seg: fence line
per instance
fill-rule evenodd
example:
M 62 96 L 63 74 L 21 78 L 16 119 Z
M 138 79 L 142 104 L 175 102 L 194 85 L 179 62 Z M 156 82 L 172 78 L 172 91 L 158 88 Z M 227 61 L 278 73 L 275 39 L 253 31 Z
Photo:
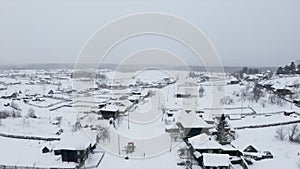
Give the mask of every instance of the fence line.
M 276 126 L 285 125 L 291 124 L 300 123 L 300 120 L 298 120 L 294 121 L 282 122 L 270 124 L 256 125 L 250 125 L 248 126 L 236 127 L 233 129 L 238 130 L 249 128 L 259 128 L 272 127 Z

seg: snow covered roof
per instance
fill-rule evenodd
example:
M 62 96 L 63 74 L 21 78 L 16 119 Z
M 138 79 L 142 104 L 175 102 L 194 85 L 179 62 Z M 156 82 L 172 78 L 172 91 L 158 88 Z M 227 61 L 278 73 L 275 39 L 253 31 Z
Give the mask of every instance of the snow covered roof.
M 204 153 L 203 156 L 203 165 L 206 166 L 216 167 L 219 166 L 229 166 L 230 162 L 229 159 L 229 155 L 227 154 L 212 154 Z
M 258 149 L 258 150 L 262 148 L 256 144 L 253 143 L 249 144 L 246 143 L 241 141 L 242 140 L 237 139 L 233 141 L 232 140 L 231 145 L 232 145 L 236 148 L 241 151 L 243 151 L 248 147 L 251 145 L 252 146 L 256 149 Z
M 207 134 L 204 133 L 190 138 L 188 140 L 190 144 L 191 144 L 194 149 L 222 149 L 222 145 L 221 145 L 217 142 L 209 137 Z
M 222 150 L 229 151 L 234 151 L 238 150 L 231 145 L 227 144 L 228 145 L 223 145 L 222 148 Z
M 182 112 L 178 119 L 178 122 L 182 124 L 181 125 L 185 128 L 212 128 L 213 126 L 207 123 L 201 118 L 199 116 L 187 115 L 182 116 Z
M 195 150 L 193 154 L 196 158 L 200 158 L 202 155 L 200 152 L 196 151 Z
M 100 109 L 100 111 L 108 111 L 115 112 L 119 111 L 119 108 L 117 106 L 113 105 L 108 105 Z
M 128 99 L 128 100 L 132 100 L 136 101 L 139 100 L 139 96 L 135 95 L 131 95 L 133 96 L 129 96 Z
M 202 118 L 206 121 L 210 121 L 210 122 L 214 121 L 214 119 L 211 113 L 207 111 L 203 111 L 205 112 L 203 113 Z
M 182 108 L 182 104 L 183 103 L 174 101 L 170 101 L 166 103 L 166 109 L 171 110 L 181 110 Z
M 237 78 L 232 76 L 229 81 L 239 81 Z
M 88 136 L 84 133 L 83 129 L 82 129 L 72 133 L 67 133 L 63 134 L 61 140 L 57 146 L 55 146 L 54 150 L 83 150 L 89 147 L 92 143 L 92 142 Z
M 240 114 L 229 114 L 229 119 L 232 120 L 240 120 L 242 117 L 242 115 Z

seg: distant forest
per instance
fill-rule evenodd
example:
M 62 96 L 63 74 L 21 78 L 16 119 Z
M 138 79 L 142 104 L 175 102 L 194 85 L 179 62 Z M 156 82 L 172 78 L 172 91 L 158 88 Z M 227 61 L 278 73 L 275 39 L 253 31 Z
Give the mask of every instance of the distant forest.
M 277 70 L 276 74 L 300 74 L 300 64 L 297 65 L 293 62 L 292 62 L 288 65 L 283 66 L 285 67 L 279 67 Z

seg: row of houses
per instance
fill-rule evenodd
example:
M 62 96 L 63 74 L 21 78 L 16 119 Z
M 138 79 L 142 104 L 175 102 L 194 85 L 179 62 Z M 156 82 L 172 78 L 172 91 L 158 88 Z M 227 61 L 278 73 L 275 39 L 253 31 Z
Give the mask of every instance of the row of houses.
M 120 113 L 123 114 L 124 114 L 129 110 L 132 108 L 150 94 L 148 93 L 150 92 L 143 92 L 139 90 L 133 90 L 129 96 L 125 96 L 127 97 L 127 99 L 119 100 L 110 100 L 99 105 L 100 111 L 99 109 L 99 114 L 101 114 L 104 119 L 109 119 L 111 118 L 116 119 Z
M 217 168 L 224 169 L 229 169 L 233 165 L 238 164 L 244 168 L 248 168 L 248 163 L 251 164 L 251 160 L 260 160 L 268 158 L 273 158 L 271 152 L 265 151 L 260 151 L 253 145 L 245 145 L 233 144 L 229 142 L 225 144 L 221 144 L 216 141 L 214 135 L 216 131 L 214 121 L 210 118 L 203 118 L 208 116 L 204 112 L 196 114 L 196 115 L 190 112 L 182 111 L 174 111 L 168 112 L 167 110 L 167 118 L 175 117 L 176 125 L 174 126 L 170 125 L 166 127 L 165 131 L 169 133 L 173 137 L 182 138 L 186 144 L 189 148 L 190 152 L 194 157 L 200 166 L 205 169 Z

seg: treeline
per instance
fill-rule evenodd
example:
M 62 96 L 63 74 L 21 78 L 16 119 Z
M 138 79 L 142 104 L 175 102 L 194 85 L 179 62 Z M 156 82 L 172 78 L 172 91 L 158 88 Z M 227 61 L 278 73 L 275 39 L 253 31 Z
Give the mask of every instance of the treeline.
M 239 72 L 243 74 L 243 73 L 246 74 L 256 74 L 260 73 L 258 68 L 253 68 L 243 67 L 241 71 Z
M 297 65 L 293 62 L 292 62 L 288 65 L 283 66 L 285 67 L 279 67 L 277 70 L 276 74 L 300 74 L 300 64 Z

